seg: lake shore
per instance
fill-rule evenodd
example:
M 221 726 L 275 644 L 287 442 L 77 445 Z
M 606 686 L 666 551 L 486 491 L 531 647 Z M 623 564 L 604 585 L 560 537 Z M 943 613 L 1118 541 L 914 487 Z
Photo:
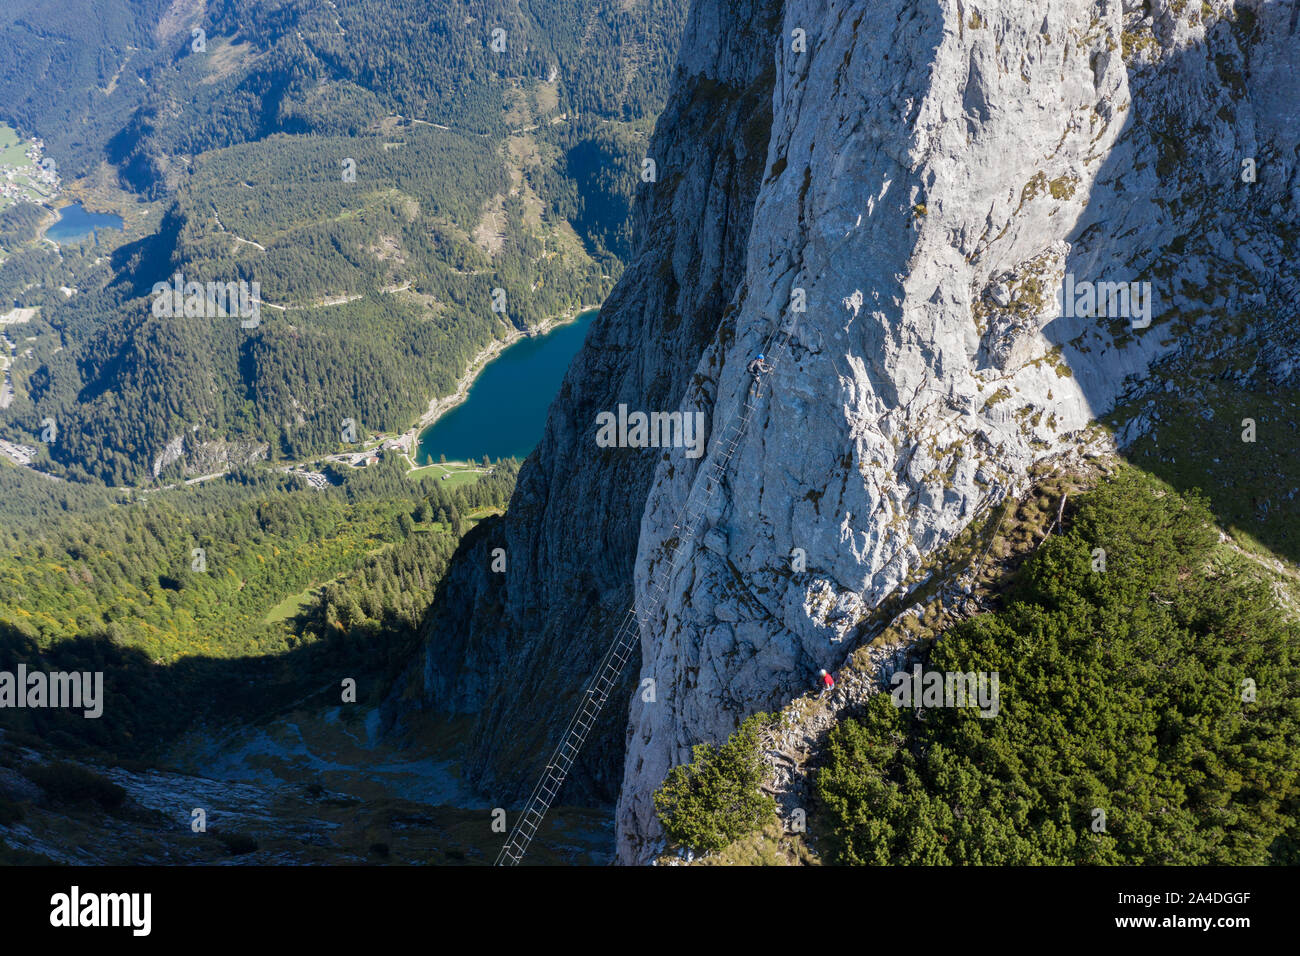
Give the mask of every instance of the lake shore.
M 461 377 L 454 392 L 446 396 L 433 398 L 417 423 L 401 437 L 411 439 L 408 445 L 413 463 L 418 453 L 419 435 L 451 410 L 465 401 L 474 382 L 488 365 L 507 348 L 526 337 L 544 336 L 559 327 L 575 321 L 584 313 L 599 309 L 600 305 L 589 305 L 585 304 L 553 318 L 548 319 L 525 331 L 515 329 L 505 338 L 495 339 L 476 354 Z

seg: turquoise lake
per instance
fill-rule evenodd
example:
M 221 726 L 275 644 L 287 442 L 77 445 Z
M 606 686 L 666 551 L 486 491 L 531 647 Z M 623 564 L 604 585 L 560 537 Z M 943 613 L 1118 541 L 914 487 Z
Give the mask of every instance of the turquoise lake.
M 95 235 L 97 228 L 123 229 L 123 219 L 117 215 L 87 212 L 79 201 L 58 210 L 59 219 L 44 233 L 48 238 L 59 243 L 73 243 Z
M 470 387 L 467 399 L 420 433 L 417 464 L 435 461 L 443 454 L 450 461 L 527 456 L 540 440 L 549 407 L 570 363 L 582 345 L 591 322 L 599 310 L 592 310 L 580 314 L 575 321 L 557 328 L 545 336 L 525 338 L 505 349 L 496 359 L 490 362 Z

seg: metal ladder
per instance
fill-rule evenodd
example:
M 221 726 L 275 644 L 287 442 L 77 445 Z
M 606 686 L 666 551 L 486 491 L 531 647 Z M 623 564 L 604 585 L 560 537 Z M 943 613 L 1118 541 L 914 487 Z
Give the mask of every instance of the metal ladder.
M 595 672 L 531 796 L 496 859 L 495 865 L 515 866 L 522 860 L 544 817 L 555 800 L 597 718 L 640 639 L 640 615 L 649 620 L 658 610 L 667 595 L 667 585 L 695 538 L 712 496 L 720 486 L 730 460 L 740 443 L 761 398 L 767 374 L 748 389 L 742 411 L 732 418 L 713 444 L 703 482 L 695 482 L 668 538 L 677 537 L 670 560 L 661 563 L 647 588 L 645 601 L 629 609 Z M 779 334 L 783 336 L 773 353 L 786 347 L 794 330 L 794 324 L 769 336 L 768 346 Z M 773 372 L 777 364 L 774 358 L 770 363 Z

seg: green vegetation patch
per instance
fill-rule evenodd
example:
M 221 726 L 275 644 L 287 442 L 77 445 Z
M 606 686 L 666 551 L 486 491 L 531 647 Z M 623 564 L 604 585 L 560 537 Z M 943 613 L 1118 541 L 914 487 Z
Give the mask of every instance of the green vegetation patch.
M 697 852 L 718 851 L 743 836 L 761 830 L 775 819 L 775 800 L 760 790 L 765 774 L 760 755 L 760 734 L 773 718 L 770 714 L 758 713 L 746 719 L 738 730 L 722 745 L 700 744 L 693 748 L 693 762 L 673 768 L 654 797 L 655 807 L 665 831 L 673 843 Z
M 1160 393 L 1149 410 L 1155 417 L 1151 428 L 1125 451 L 1130 461 L 1173 485 L 1178 490 L 1201 490 L 1206 496 L 1219 524 L 1246 550 L 1266 556 L 1276 555 L 1294 563 L 1300 562 L 1300 446 L 1293 438 L 1300 389 L 1281 388 L 1268 384 L 1246 389 L 1222 378 L 1229 365 L 1213 362 L 1185 371 L 1187 387 Z M 1144 400 L 1115 412 L 1119 422 L 1142 409 Z
M 926 670 L 998 672 L 1000 710 L 990 719 L 971 708 L 899 709 L 887 692 L 874 697 L 860 716 L 833 729 L 815 780 L 819 845 L 829 862 L 859 864 L 1232 864 L 1297 863 L 1300 853 L 1300 631 L 1279 614 L 1267 585 L 1251 565 L 1222 548 L 1204 499 L 1175 494 L 1156 478 L 1127 469 L 1084 497 L 1064 532 L 1053 536 L 1025 563 L 1003 609 L 968 620 L 946 632 L 930 652 Z
M 12 492 L 1 507 L 29 517 L 0 525 L 0 659 L 45 671 L 101 671 L 111 719 L 91 720 L 61 709 L 0 709 L 0 727 L 35 735 L 54 748 L 145 756 L 201 720 L 274 714 L 288 702 L 329 689 L 337 700 L 338 674 L 355 676 L 368 703 L 409 660 L 423 619 L 458 541 L 478 513 L 504 507 L 514 486 L 518 462 L 499 461 L 475 482 L 456 489 L 407 481 L 402 463 L 391 459 L 366 469 L 343 469 L 345 485 L 318 490 L 304 488 L 292 478 L 259 472 L 153 494 L 128 505 L 105 500 L 110 494 L 28 476 L 6 483 L 20 470 L 0 467 L 0 488 Z M 67 507 L 57 521 L 48 520 L 61 504 Z

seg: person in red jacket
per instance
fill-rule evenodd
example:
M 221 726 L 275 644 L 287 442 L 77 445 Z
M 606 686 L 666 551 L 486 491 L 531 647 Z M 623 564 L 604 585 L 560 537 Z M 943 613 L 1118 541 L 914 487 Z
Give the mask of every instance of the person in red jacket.
M 823 688 L 820 697 L 834 688 L 835 682 L 832 676 L 824 669 L 819 671 L 819 675 Z

